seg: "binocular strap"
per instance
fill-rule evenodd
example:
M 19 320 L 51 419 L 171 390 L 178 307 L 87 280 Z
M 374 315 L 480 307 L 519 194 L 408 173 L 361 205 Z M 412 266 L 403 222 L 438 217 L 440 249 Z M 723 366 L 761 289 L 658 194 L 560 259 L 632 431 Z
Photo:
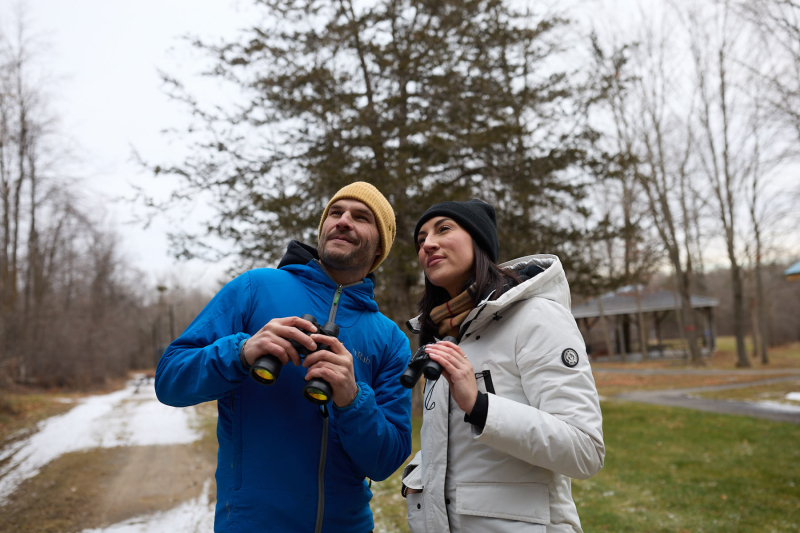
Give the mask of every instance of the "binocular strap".
M 318 506 L 315 529 L 315 533 L 321 533 L 323 523 L 324 511 L 324 475 L 327 451 L 328 435 L 329 422 L 327 406 L 323 404 L 320 407 L 320 411 L 323 418 L 320 459 L 318 473 Z

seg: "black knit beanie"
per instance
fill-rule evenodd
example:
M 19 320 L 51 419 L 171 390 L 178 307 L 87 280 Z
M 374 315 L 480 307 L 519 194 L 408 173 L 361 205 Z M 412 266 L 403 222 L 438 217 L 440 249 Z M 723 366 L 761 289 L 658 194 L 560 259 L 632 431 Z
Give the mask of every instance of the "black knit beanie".
M 486 252 L 493 262 L 497 263 L 499 256 L 499 242 L 497 234 L 497 228 L 495 210 L 492 205 L 481 200 L 475 199 L 466 202 L 445 201 L 431 206 L 422 216 L 416 225 L 413 237 L 418 251 L 417 236 L 422 225 L 431 218 L 439 216 L 445 216 L 451 218 L 467 231 L 482 249 Z

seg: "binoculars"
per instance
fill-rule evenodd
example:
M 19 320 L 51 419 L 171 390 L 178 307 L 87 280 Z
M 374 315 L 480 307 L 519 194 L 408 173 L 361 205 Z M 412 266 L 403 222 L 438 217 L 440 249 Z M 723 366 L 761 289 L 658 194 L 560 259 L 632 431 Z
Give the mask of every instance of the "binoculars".
M 423 373 L 428 380 L 435 380 L 440 377 L 442 370 L 441 365 L 431 359 L 425 350 L 427 344 L 418 348 L 418 349 L 412 357 L 407 368 L 400 378 L 401 385 L 408 389 L 412 389 Z M 456 343 L 456 339 L 450 336 L 447 336 L 440 340 Z
M 251 367 L 249 371 L 252 378 L 263 385 L 272 385 L 278 379 L 282 366 L 281 362 L 275 355 L 267 354 L 258 358 Z M 307 381 L 303 389 L 303 394 L 306 399 L 313 403 L 320 405 L 327 403 L 332 397 L 332 389 L 329 383 L 320 378 L 313 378 Z M 327 322 L 320 327 L 314 316 L 305 313 L 301 318 L 313 324 L 317 329 L 317 333 L 328 336 L 338 338 L 339 326 L 333 322 Z M 330 346 L 322 344 L 317 344 L 317 349 L 312 352 L 296 341 L 289 339 L 291 344 L 299 354 L 302 360 L 311 353 L 323 350 L 330 350 Z M 300 331 L 307 335 L 311 333 L 298 327 Z

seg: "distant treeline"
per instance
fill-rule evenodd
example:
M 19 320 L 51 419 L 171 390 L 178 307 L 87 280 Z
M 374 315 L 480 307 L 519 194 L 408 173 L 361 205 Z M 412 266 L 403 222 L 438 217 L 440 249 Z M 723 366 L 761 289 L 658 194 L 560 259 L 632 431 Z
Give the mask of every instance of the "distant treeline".
M 767 318 L 767 329 L 765 333 L 769 346 L 776 346 L 800 341 L 800 281 L 787 281 L 784 271 L 790 264 L 785 263 L 764 265 L 764 305 Z M 719 300 L 720 304 L 714 311 L 718 335 L 734 335 L 732 299 L 729 285 L 730 273 L 726 270 L 715 270 L 707 273 L 698 280 L 698 293 L 712 296 Z M 754 273 L 751 268 L 746 275 L 746 299 L 749 320 L 746 325 L 746 335 L 758 335 L 759 330 L 758 317 L 758 300 L 755 292 Z

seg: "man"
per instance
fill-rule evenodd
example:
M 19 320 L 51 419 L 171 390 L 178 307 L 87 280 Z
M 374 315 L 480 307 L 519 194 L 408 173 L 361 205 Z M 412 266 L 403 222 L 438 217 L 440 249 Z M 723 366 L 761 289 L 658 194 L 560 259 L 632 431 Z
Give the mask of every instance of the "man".
M 219 416 L 218 425 L 217 499 L 214 531 L 221 532 L 370 532 L 373 528 L 368 479 L 383 480 L 393 473 L 411 453 L 410 394 L 398 381 L 410 358 L 409 342 L 396 325 L 380 313 L 373 297 L 374 271 L 389 253 L 396 231 L 393 208 L 374 186 L 358 181 L 341 189 L 329 202 L 321 218 L 317 250 L 293 240 L 278 268 L 250 270 L 227 284 L 162 356 L 156 374 L 156 391 L 160 402 L 179 407 L 217 399 Z M 268 387 L 249 377 L 248 368 L 264 354 L 272 354 L 284 364 L 276 382 Z M 332 402 L 319 406 L 304 399 L 302 388 L 310 378 L 322 378 L 332 386 Z M 320 325 L 332 321 L 340 327 L 338 338 L 315 333 L 309 336 L 298 330 L 315 331 L 314 325 L 298 316 L 312 314 Z M 312 352 L 302 359 L 289 340 L 296 341 Z M 331 348 L 314 352 L 318 343 Z

